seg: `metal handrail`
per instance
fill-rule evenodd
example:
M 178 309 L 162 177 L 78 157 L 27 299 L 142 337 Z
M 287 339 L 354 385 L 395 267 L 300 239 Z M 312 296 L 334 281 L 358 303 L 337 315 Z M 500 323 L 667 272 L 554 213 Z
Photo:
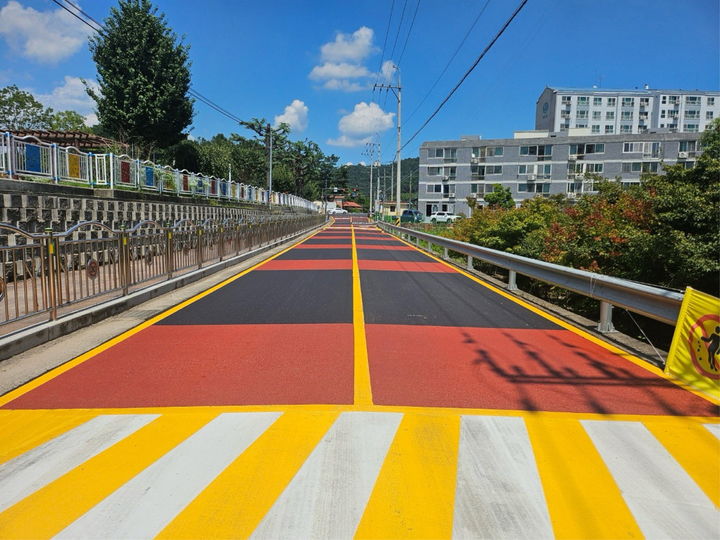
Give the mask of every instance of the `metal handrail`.
M 388 232 L 428 242 L 430 246 L 435 245 L 511 271 L 510 281 L 511 289 L 514 282 L 515 274 L 519 274 L 560 287 L 611 305 L 617 306 L 662 322 L 672 325 L 676 324 L 684 294 L 679 292 L 664 289 L 623 279 L 572 268 L 479 246 L 468 243 L 437 236 L 385 223 L 378 223 L 380 227 Z M 601 321 L 601 326 L 609 321 Z

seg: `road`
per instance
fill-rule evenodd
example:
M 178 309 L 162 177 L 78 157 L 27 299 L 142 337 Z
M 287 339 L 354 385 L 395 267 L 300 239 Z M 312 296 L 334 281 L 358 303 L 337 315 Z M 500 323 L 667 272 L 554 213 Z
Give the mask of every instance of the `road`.
M 639 537 L 714 538 L 720 537 L 720 422 L 717 405 L 672 383 L 653 367 L 354 218 L 342 218 L 305 241 L 167 311 L 0 398 L 0 538 L 146 538 L 254 537 L 259 538 L 635 538 Z

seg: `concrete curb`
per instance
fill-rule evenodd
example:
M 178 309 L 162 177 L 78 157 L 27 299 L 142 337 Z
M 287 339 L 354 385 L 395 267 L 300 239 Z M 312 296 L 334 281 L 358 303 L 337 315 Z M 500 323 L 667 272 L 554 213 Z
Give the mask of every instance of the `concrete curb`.
M 0 339 L 0 362 L 19 354 L 85 327 L 95 324 L 147 301 L 205 278 L 211 275 L 308 234 L 324 226 L 324 223 L 316 227 L 313 227 L 239 255 L 131 293 L 72 313 L 53 321 L 44 322 L 13 333 Z

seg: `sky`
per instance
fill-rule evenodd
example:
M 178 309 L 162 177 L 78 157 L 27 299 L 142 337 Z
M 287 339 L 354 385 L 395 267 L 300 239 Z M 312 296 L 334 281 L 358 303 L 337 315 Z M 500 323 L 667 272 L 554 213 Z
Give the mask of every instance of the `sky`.
M 479 135 L 483 138 L 512 137 L 513 131 L 533 129 L 536 100 L 546 86 L 620 88 L 720 89 L 719 0 L 530 0 L 431 122 L 418 135 L 414 135 L 477 59 L 519 4 L 521 0 L 153 0 L 171 28 L 190 48 L 192 88 L 241 119 L 264 118 L 273 123 L 286 122 L 292 127 L 291 139 L 316 141 L 326 154 L 337 154 L 340 163 L 370 163 L 369 149 L 380 148 L 374 159 L 389 163 L 396 155 L 397 99 L 392 92 L 372 88 L 376 83 L 402 87 L 402 157 L 416 157 L 423 141 L 456 139 L 463 135 Z M 43 103 L 57 110 L 74 109 L 94 121 L 93 103 L 84 92 L 82 79 L 93 83 L 97 73 L 86 43 L 90 30 L 49 0 L 0 0 L 0 87 L 13 84 L 32 93 Z M 190 136 L 208 138 L 218 133 L 254 135 L 201 102 L 196 102 Z M 102 21 L 118 2 L 109 0 L 72 0 L 96 20 Z

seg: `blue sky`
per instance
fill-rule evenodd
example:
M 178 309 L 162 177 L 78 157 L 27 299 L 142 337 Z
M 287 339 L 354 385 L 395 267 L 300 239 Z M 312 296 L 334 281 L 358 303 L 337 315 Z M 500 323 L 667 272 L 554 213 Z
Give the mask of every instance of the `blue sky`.
M 402 0 L 314 1 L 154 0 L 172 28 L 191 46 L 193 88 L 241 118 L 262 117 L 289 121 L 293 126 L 292 138 L 315 140 L 326 153 L 338 154 L 341 163 L 367 161 L 365 143 L 372 140 L 382 143 L 382 161 L 392 160 L 395 150 L 396 98 L 371 89 L 374 82 L 396 82 L 390 62 L 383 67 L 381 58 L 400 65 L 403 90 L 403 141 L 409 139 L 453 87 L 520 2 L 516 0 L 419 0 Z M 533 129 L 535 101 L 545 86 L 631 88 L 649 84 L 652 88 L 719 89 L 720 77 L 718 0 L 531 0 L 435 119 L 403 151 L 403 157 L 415 156 L 423 140 L 453 139 L 471 133 L 487 138 L 512 136 L 514 130 Z M 87 29 L 49 0 L 0 0 L 0 86 L 15 84 L 34 93 L 45 105 L 92 114 L 92 105 L 82 91 L 81 78 L 93 80 L 96 72 L 87 47 Z M 202 103 L 196 103 L 191 135 L 206 138 L 218 133 L 249 133 Z M 81 8 L 100 21 L 117 2 L 108 0 L 80 0 Z M 424 102 L 420 104 L 482 9 L 482 14 L 447 71 Z M 407 35 L 416 9 L 412 31 Z

